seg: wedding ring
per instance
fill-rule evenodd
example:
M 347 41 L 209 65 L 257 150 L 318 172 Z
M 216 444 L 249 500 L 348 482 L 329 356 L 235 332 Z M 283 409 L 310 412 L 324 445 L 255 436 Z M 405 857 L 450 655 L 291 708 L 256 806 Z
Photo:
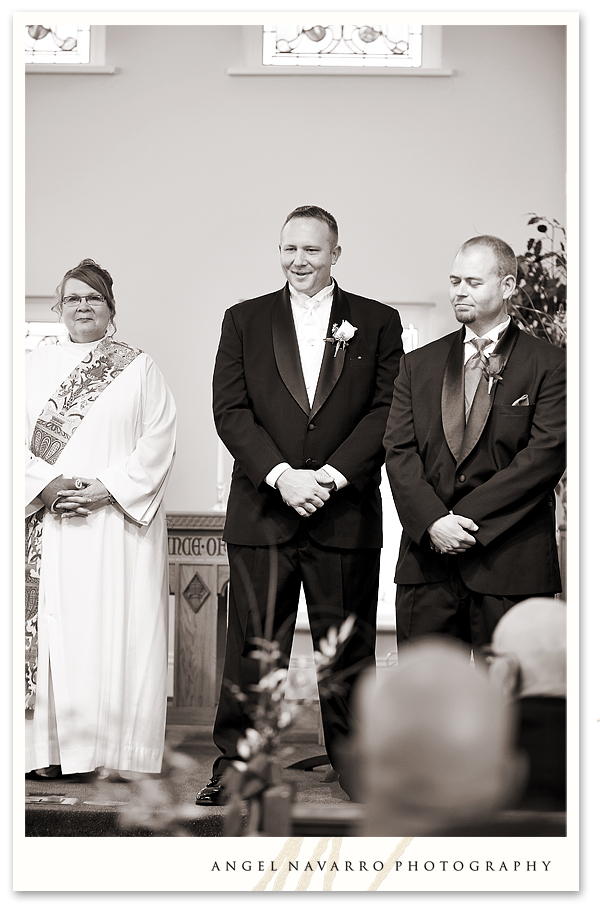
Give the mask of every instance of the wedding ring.
M 80 478 L 76 478 L 75 481 L 75 488 L 78 489 L 83 489 L 84 487 L 84 483 Z

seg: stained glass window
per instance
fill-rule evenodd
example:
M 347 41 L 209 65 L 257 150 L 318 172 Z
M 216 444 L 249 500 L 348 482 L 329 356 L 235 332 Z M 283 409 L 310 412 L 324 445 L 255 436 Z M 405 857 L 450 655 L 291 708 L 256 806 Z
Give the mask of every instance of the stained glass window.
M 90 63 L 90 37 L 91 25 L 73 25 L 62 24 L 58 25 L 26 25 L 25 30 L 25 64 L 54 64 L 61 65 L 70 64 L 77 65 Z
M 406 25 L 267 25 L 263 27 L 263 65 L 325 66 L 420 67 L 422 58 L 422 26 Z

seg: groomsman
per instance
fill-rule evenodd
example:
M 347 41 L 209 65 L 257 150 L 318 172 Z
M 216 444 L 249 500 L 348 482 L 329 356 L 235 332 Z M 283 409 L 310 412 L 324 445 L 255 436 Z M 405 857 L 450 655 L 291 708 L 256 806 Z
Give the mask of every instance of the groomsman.
M 222 753 L 213 766 L 213 777 L 196 798 L 199 805 L 222 805 L 228 798 L 221 776 L 237 754 L 237 743 L 248 724 L 231 686 L 244 692 L 257 681 L 258 663 L 251 657 L 253 637 L 265 635 L 266 605 L 273 585 L 275 604 L 272 636 L 278 638 L 285 661 L 290 653 L 301 583 L 304 588 L 314 645 L 332 625 L 338 627 L 354 613 L 357 627 L 336 665 L 347 687 L 343 696 L 329 698 L 320 690 L 326 750 L 335 769 L 337 763 L 334 742 L 346 736 L 349 726 L 348 698 L 361 669 L 373 665 L 380 550 L 382 543 L 380 468 L 384 458 L 382 442 L 402 349 L 401 326 L 397 310 L 342 290 L 330 275 L 341 254 L 336 219 L 318 206 L 301 206 L 289 214 L 280 233 L 280 261 L 287 283 L 279 290 L 234 306 L 225 313 L 214 375 L 214 413 L 218 433 L 235 459 L 224 533 L 231 570 L 229 622 L 223 682 L 214 730 L 214 741 Z
M 455 258 L 450 277 L 450 299 L 461 329 L 404 356 L 396 382 L 385 438 L 387 472 L 403 531 L 397 568 L 397 633 L 399 644 L 429 633 L 446 633 L 479 647 L 489 642 L 496 622 L 515 603 L 530 597 L 561 592 L 556 542 L 554 489 L 565 469 L 565 351 L 520 330 L 508 314 L 507 303 L 516 286 L 517 264 L 513 250 L 501 239 L 485 235 L 466 240 Z

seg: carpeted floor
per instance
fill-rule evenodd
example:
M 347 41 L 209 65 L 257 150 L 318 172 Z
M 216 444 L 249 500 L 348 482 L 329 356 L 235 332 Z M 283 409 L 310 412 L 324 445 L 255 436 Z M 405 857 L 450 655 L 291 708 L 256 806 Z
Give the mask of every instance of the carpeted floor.
M 172 836 L 183 831 L 196 836 L 222 836 L 225 807 L 195 807 L 195 795 L 210 779 L 212 764 L 218 753 L 212 742 L 210 728 L 169 726 L 167 730 L 167 746 L 161 775 L 123 781 L 68 777 L 43 781 L 25 780 L 26 810 L 26 836 L 39 837 L 77 836 L 104 837 Z M 283 782 L 293 784 L 296 794 L 296 803 L 305 803 L 314 806 L 347 806 L 350 813 L 352 804 L 336 782 L 324 782 L 330 765 L 322 766 L 312 771 L 285 770 L 286 765 L 324 752 L 315 737 L 304 735 L 301 740 L 282 744 L 281 762 Z

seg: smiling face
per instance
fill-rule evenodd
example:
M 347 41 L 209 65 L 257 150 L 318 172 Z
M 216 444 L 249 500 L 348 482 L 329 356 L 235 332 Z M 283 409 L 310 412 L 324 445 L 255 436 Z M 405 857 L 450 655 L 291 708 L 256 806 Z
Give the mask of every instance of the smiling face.
M 81 299 L 76 303 L 63 302 L 62 311 L 62 320 L 68 330 L 72 341 L 78 343 L 92 342 L 101 339 L 105 334 L 111 315 L 110 309 L 104 298 L 102 298 L 98 291 L 79 279 L 69 278 L 65 283 L 63 291 L 63 300 L 72 296 L 99 298 L 91 301 Z
M 454 261 L 450 281 L 449 295 L 457 320 L 464 324 L 468 324 L 478 336 L 482 336 L 507 318 L 507 302 L 515 287 L 515 278 L 511 275 L 502 276 L 498 272 L 498 262 L 492 250 L 482 245 L 460 249 Z
M 332 247 L 331 231 L 326 223 L 314 218 L 297 217 L 290 220 L 282 229 L 280 241 L 280 259 L 283 272 L 290 285 L 297 291 L 312 297 L 331 283 L 331 268 L 337 261 L 341 253 L 341 246 Z

